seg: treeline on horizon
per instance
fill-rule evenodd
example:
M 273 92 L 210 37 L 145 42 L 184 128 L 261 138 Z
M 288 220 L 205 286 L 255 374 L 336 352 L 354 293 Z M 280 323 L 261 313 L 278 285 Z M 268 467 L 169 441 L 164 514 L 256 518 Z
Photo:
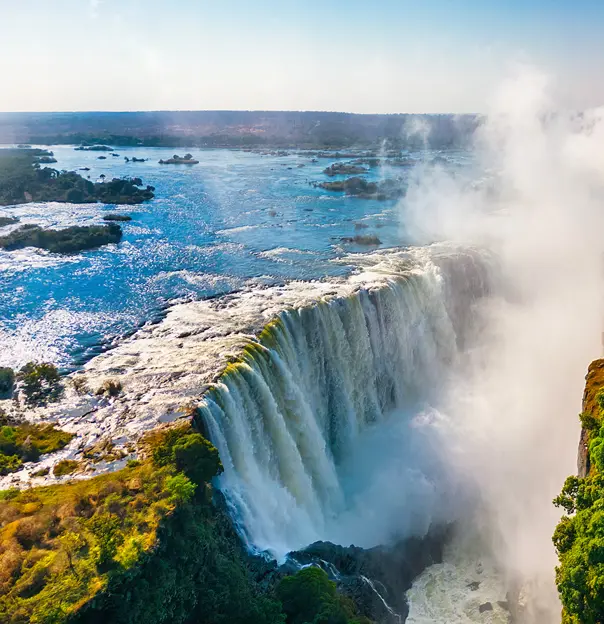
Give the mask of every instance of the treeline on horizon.
M 48 113 L 0 113 L 0 143 L 67 144 L 106 143 L 122 146 L 163 147 L 297 147 L 319 148 L 352 146 L 367 147 L 385 143 L 392 148 L 445 148 L 465 146 L 480 122 L 478 115 L 362 114 L 321 112 L 190 111 L 112 113 L 106 112 Z

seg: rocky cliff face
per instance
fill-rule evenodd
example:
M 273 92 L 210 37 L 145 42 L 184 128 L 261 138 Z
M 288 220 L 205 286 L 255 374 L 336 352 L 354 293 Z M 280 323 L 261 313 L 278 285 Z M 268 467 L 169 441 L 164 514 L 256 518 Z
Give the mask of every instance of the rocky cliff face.
M 598 393 L 604 386 L 604 359 L 599 359 L 594 361 L 590 364 L 586 378 L 586 383 L 582 405 L 582 413 L 590 415 L 595 418 L 599 418 L 599 408 L 596 397 Z M 578 476 L 582 478 L 588 475 L 591 468 L 588 450 L 589 436 L 589 432 L 584 426 L 581 431 L 578 452 Z

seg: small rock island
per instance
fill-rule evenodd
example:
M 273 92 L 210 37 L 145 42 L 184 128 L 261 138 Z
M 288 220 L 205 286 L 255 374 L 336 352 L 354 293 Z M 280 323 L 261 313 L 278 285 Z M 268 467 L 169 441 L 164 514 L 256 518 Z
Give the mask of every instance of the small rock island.
M 199 164 L 199 161 L 194 159 L 191 154 L 187 153 L 184 157 L 179 156 L 174 154 L 172 158 L 166 160 L 160 159 L 158 164 L 181 164 L 192 165 Z

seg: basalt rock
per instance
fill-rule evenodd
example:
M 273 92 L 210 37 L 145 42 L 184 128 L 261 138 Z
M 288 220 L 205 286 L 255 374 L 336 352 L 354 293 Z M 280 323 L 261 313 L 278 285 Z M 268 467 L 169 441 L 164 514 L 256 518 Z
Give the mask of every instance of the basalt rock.
M 426 537 L 420 538 L 415 537 L 401 540 L 390 546 L 380 546 L 368 549 L 352 546 L 345 547 L 326 542 L 317 542 L 300 551 L 290 553 L 289 558 L 301 565 L 315 564 L 321 566 L 338 585 L 338 589 L 352 598 L 362 614 L 379 623 L 404 622 L 409 610 L 405 595 L 415 579 L 429 566 L 442 561 L 443 549 L 450 536 L 452 526 L 432 528 Z

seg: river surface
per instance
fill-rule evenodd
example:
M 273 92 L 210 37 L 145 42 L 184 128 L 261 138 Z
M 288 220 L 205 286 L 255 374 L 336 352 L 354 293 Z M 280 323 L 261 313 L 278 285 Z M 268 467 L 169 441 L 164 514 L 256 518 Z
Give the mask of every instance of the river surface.
M 37 223 L 50 228 L 99 223 L 106 212 L 123 212 L 134 219 L 122 225 L 124 233 L 122 243 L 75 255 L 57 255 L 38 250 L 0 251 L 0 273 L 3 285 L 0 294 L 0 365 L 17 367 L 31 360 L 52 361 L 67 369 L 81 363 L 144 323 L 157 318 L 170 301 L 217 296 L 243 287 L 251 281 L 268 284 L 291 279 L 312 279 L 347 273 L 348 267 L 331 262 L 336 257 L 362 248 L 340 242 L 340 238 L 363 234 L 379 235 L 383 247 L 405 244 L 407 238 L 398 218 L 397 202 L 351 198 L 312 187 L 311 182 L 329 180 L 322 172 L 334 159 L 320 158 L 313 164 L 311 155 L 294 153 L 280 157 L 233 150 L 189 150 L 201 164 L 195 166 L 161 165 L 157 162 L 178 150 L 158 148 L 118 148 L 116 154 L 78 151 L 71 146 L 52 147 L 58 161 L 53 168 L 69 170 L 90 169 L 78 172 L 96 182 L 103 173 L 107 178 L 135 176 L 156 187 L 156 199 L 139 206 L 78 205 L 55 203 L 33 203 L 0 209 L 2 214 L 18 216 L 22 223 Z M 438 155 L 458 164 L 464 162 L 466 154 L 408 153 L 416 162 L 429 161 Z M 410 175 L 410 168 L 383 168 L 371 169 L 367 179 Z M 124 156 L 149 159 L 143 163 L 125 163 Z

